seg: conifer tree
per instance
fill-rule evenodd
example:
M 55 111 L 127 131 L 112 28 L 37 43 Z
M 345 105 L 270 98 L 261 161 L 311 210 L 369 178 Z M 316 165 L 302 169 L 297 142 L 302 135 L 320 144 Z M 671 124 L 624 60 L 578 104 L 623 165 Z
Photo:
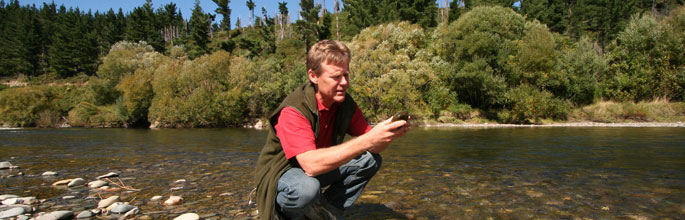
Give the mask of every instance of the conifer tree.
M 298 20 L 296 23 L 298 30 L 301 35 L 301 39 L 305 42 L 306 49 L 304 50 L 308 51 L 309 47 L 319 40 L 319 26 L 317 23 L 319 20 L 319 12 L 321 8 L 321 5 L 314 6 L 313 0 L 301 0 L 299 5 L 302 11 L 300 13 L 302 20 Z
M 212 0 L 217 6 L 218 8 L 214 11 L 218 14 L 221 14 L 223 17 L 220 25 L 220 29 L 226 31 L 230 31 L 231 27 L 230 14 L 231 16 L 231 10 L 229 6 L 230 2 L 230 0 Z
M 144 41 L 148 42 L 156 50 L 162 52 L 164 51 L 164 43 L 160 31 L 161 27 L 153 10 L 151 0 L 146 0 L 142 7 L 137 7 L 128 15 L 126 33 L 126 39 L 133 42 Z
M 190 28 L 191 36 L 194 41 L 195 46 L 189 53 L 190 57 L 193 58 L 208 53 L 208 48 L 210 28 L 211 21 L 209 15 L 204 13 L 200 5 L 199 0 L 196 0 L 195 4 L 190 20 L 189 24 Z

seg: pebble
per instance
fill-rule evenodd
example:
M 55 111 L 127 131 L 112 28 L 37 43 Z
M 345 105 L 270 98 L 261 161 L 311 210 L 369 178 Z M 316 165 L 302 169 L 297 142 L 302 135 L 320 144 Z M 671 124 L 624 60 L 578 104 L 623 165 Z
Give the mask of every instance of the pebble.
M 5 194 L 4 195 L 0 195 L 0 201 L 3 200 L 13 198 L 17 198 L 19 197 L 15 195 Z
M 129 211 L 135 209 L 133 208 L 138 208 L 138 207 L 130 205 L 125 204 L 121 204 L 111 209 L 111 212 L 116 214 L 120 214 L 125 213 Z
M 110 172 L 110 173 L 96 177 L 96 179 L 100 179 L 113 177 L 117 177 L 120 175 L 114 172 Z
M 47 171 L 43 173 L 42 172 L 42 176 L 55 176 L 59 174 L 56 172 L 51 171 Z
M 60 180 L 52 184 L 54 186 L 62 185 L 66 185 L 70 183 L 73 179 L 63 179 L 65 180 Z
M 54 211 L 47 214 L 43 215 L 37 217 L 36 220 L 62 220 L 73 219 L 74 217 L 74 213 L 70 211 Z
M 38 199 L 35 197 L 23 197 L 18 199 L 21 200 L 20 204 L 25 204 L 29 205 L 31 204 L 35 204 L 39 203 Z
M 14 204 L 21 203 L 21 200 L 18 198 L 8 198 L 10 199 L 6 199 L 2 201 L 2 204 L 5 205 L 12 205 Z
M 185 183 L 186 181 L 186 179 L 180 179 L 173 182 L 177 184 L 181 183 Z
M 164 202 L 164 205 L 168 205 L 167 206 L 171 205 L 175 205 L 179 204 L 183 202 L 183 198 L 179 196 L 170 196 L 170 198 Z
M 100 201 L 97 208 L 104 208 L 109 206 L 115 202 L 119 200 L 119 196 L 112 196 L 108 198 Z
M 181 190 L 184 188 L 182 187 L 172 187 L 171 189 L 170 187 L 170 191 L 174 191 Z
M 164 197 L 160 196 L 154 196 L 149 200 L 154 201 L 158 201 L 162 199 Z
M 100 180 L 98 180 L 90 182 L 87 184 L 89 188 L 98 188 L 103 186 L 108 185 L 108 182 Z
M 11 163 L 7 161 L 2 161 L 4 162 L 0 162 L 0 169 L 10 169 L 8 168 L 12 167 Z
M 181 215 L 173 219 L 176 220 L 199 220 L 200 218 L 198 214 L 194 213 L 188 213 Z
M 63 196 L 62 198 L 63 200 L 67 200 L 76 198 L 76 196 Z
M 17 217 L 16 220 L 29 220 L 30 218 L 29 216 L 25 215 L 21 215 Z
M 116 202 L 105 208 L 108 211 L 110 211 L 120 205 L 121 205 L 125 204 L 121 202 Z
M 88 210 L 85 210 L 81 212 L 75 217 L 78 219 L 85 218 L 89 218 L 94 216 L 94 213 Z
M 0 212 L 0 219 L 2 219 L 14 217 L 25 213 L 25 212 L 24 208 L 18 207 L 14 207 L 16 208 L 13 208 Z
M 130 216 L 134 216 L 138 214 L 140 211 L 141 210 L 137 207 L 135 207 L 135 208 L 125 213 L 123 217 L 121 218 L 125 219 Z
M 86 183 L 85 179 L 81 178 L 76 178 L 69 182 L 70 183 L 66 186 L 71 187 L 75 187 L 84 185 Z

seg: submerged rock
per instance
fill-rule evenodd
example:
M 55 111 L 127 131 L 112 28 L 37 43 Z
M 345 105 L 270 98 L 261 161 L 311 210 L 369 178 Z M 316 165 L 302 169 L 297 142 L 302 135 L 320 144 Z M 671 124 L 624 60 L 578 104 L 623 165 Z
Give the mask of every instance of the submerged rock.
M 139 207 L 125 204 L 121 204 L 111 209 L 111 212 L 117 214 L 122 214 Z
M 53 186 L 66 185 L 70 183 L 73 179 L 63 179 L 65 180 L 60 180 L 55 182 L 52 184 Z
M 179 196 L 170 196 L 170 198 L 164 202 L 164 205 L 170 206 L 171 205 L 175 205 L 179 204 L 183 202 L 183 198 Z
M 108 198 L 100 201 L 97 208 L 105 208 L 109 206 L 115 202 L 119 200 L 119 196 L 112 196 Z
M 56 172 L 51 171 L 47 171 L 43 173 L 42 172 L 42 176 L 55 176 L 59 174 Z
M 110 173 L 96 177 L 96 179 L 101 179 L 105 178 L 118 177 L 119 175 L 119 174 L 114 172 L 110 172 Z
M 0 212 L 0 219 L 4 219 L 13 217 L 21 215 L 25 213 L 25 212 L 24 208 L 19 207 L 16 207 L 3 211 Z
M 78 219 L 85 218 L 89 218 L 94 216 L 94 213 L 88 210 L 85 210 L 81 212 L 75 217 Z
M 0 195 L 0 201 L 7 199 L 14 198 L 18 198 L 18 196 L 17 195 L 3 194 L 5 195 Z
M 86 183 L 85 179 L 81 178 L 77 178 L 73 179 L 73 180 L 69 182 L 67 186 L 70 187 L 75 187 L 84 185 Z
M 154 196 L 149 200 L 154 201 L 158 201 L 162 199 L 164 197 L 160 196 Z
M 2 161 L 4 162 L 0 162 L 0 169 L 10 169 L 12 167 L 11 163 L 7 161 Z
M 90 182 L 87 184 L 89 188 L 98 188 L 103 186 L 108 185 L 108 182 L 100 180 L 98 180 Z
M 69 211 L 56 211 L 43 215 L 42 215 L 36 218 L 36 220 L 65 220 L 72 219 L 75 217 L 74 216 L 73 212 Z
M 198 214 L 194 213 L 188 213 L 184 214 L 173 219 L 176 220 L 199 220 L 200 218 Z

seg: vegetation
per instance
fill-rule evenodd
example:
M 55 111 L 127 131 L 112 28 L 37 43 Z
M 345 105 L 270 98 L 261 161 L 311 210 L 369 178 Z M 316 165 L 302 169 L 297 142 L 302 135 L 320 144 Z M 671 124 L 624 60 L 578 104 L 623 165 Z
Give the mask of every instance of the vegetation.
M 189 20 L 185 20 L 173 2 L 155 9 L 150 0 L 126 14 L 122 12 L 92 13 L 46 3 L 40 8 L 0 0 L 0 77 L 6 83 L 0 84 L 0 123 L 6 126 L 54 127 L 64 125 L 91 127 L 133 127 L 154 125 L 160 127 L 210 127 L 241 126 L 266 117 L 289 92 L 306 81 L 304 55 L 309 46 L 321 39 L 331 38 L 345 40 L 353 53 L 350 91 L 369 121 L 379 121 L 399 110 L 407 110 L 418 120 L 454 123 L 488 121 L 507 123 L 543 123 L 547 120 L 564 121 L 588 120 L 601 122 L 682 120 L 685 114 L 685 8 L 682 1 L 578 1 L 451 1 L 448 8 L 438 8 L 434 1 L 362 0 L 346 0 L 332 14 L 310 0 L 300 1 L 300 20 L 291 24 L 286 3 L 279 4 L 279 14 L 272 18 L 262 7 L 262 16 L 254 16 L 255 2 L 246 1 L 252 15 L 243 28 L 238 20 L 233 28 L 226 17 L 217 25 L 212 14 L 204 13 L 197 3 Z M 227 0 L 215 0 L 217 13 L 231 16 Z

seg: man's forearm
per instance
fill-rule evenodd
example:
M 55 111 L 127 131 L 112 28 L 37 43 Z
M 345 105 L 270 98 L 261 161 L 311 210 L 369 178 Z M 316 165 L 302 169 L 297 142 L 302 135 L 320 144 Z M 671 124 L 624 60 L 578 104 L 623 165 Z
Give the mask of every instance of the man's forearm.
M 362 135 L 351 140 L 335 146 L 308 151 L 295 156 L 299 164 L 308 176 L 316 176 L 330 171 L 336 169 L 366 151 L 375 147 L 370 141 L 364 140 L 368 137 Z

